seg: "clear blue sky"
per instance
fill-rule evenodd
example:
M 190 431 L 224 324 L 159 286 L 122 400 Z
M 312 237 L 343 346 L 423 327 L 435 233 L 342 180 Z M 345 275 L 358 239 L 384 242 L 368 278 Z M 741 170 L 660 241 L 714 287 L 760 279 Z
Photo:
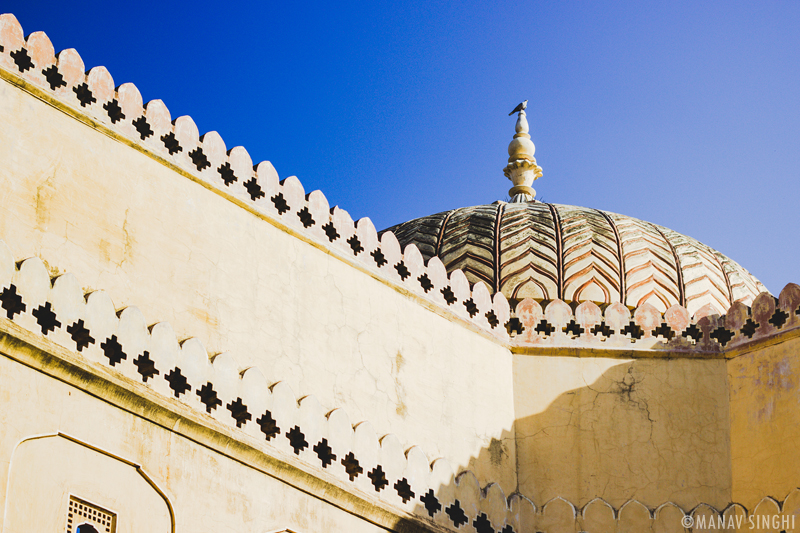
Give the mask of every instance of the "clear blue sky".
M 534 184 L 543 201 L 606 209 L 657 223 L 694 237 L 732 257 L 764 282 L 775 295 L 787 282 L 800 280 L 800 2 L 482 2 L 362 2 L 343 6 L 336 2 L 51 2 L 13 0 L 1 2 L 0 11 L 15 13 L 27 34 L 42 29 L 58 49 L 77 48 L 88 67 L 106 65 L 117 83 L 135 82 L 146 100 L 163 99 L 174 117 L 191 114 L 202 132 L 217 130 L 229 146 L 244 145 L 255 161 L 271 160 L 282 178 L 297 174 L 308 191 L 318 188 L 355 218 L 370 216 L 378 228 L 452 208 L 504 200 L 510 184 L 502 173 L 515 120 L 506 115 L 520 100 L 529 99 L 528 118 L 544 176 Z

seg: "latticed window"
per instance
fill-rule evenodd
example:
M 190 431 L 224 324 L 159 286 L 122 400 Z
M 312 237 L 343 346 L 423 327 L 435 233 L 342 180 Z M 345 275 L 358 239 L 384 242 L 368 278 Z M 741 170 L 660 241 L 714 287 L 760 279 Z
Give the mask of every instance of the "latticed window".
M 107 510 L 74 496 L 70 496 L 69 506 L 66 523 L 66 533 L 115 533 L 116 529 L 116 513 Z

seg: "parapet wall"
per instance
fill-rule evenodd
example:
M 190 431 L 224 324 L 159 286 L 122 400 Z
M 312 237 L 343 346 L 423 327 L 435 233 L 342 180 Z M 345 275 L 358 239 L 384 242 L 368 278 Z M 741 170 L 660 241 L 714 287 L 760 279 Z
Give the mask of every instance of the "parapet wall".
M 617 352 L 623 356 L 634 353 L 651 357 L 661 354 L 665 357 L 730 357 L 757 341 L 800 326 L 800 286 L 790 283 L 781 291 L 779 299 L 767 292 L 760 293 L 749 307 L 739 302 L 734 303 L 721 317 L 710 305 L 702 307 L 692 317 L 686 307 L 674 305 L 662 313 L 647 302 L 632 311 L 619 302 L 601 307 L 590 301 L 570 304 L 558 299 L 547 302 L 544 310 L 540 302 L 526 298 L 516 305 L 508 326 L 511 333 L 511 347 L 517 353 L 541 354 L 553 348 L 571 349 L 604 350 L 607 355 Z

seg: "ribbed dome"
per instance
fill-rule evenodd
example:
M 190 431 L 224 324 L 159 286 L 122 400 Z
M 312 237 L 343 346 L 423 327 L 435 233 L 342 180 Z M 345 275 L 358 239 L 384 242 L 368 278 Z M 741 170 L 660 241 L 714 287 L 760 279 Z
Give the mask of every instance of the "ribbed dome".
M 463 270 L 470 282 L 484 281 L 492 292 L 501 291 L 509 299 L 531 298 L 545 300 L 558 298 L 567 301 L 621 302 L 631 307 L 637 307 L 646 302 L 663 311 L 675 304 L 685 305 L 692 314 L 709 303 L 721 314 L 735 301 L 748 305 L 765 287 L 747 271 L 731 259 L 695 240 L 663 227 L 626 216 L 593 209 L 536 202 L 498 203 L 462 208 L 412 220 L 388 229 L 394 233 L 402 246 L 414 243 L 426 259 L 438 255 L 449 272 L 456 269 Z

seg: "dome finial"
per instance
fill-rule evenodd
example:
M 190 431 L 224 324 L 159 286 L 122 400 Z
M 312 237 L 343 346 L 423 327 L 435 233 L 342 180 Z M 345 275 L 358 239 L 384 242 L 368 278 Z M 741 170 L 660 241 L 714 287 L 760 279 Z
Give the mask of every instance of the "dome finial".
M 530 139 L 528 122 L 526 117 L 527 99 L 517 106 L 508 116 L 518 113 L 515 129 L 516 133 L 508 148 L 509 157 L 508 164 L 504 169 L 504 173 L 512 182 L 514 186 L 509 191 L 512 203 L 521 202 L 532 202 L 535 198 L 535 191 L 531 186 L 534 181 L 542 176 L 542 169 L 537 165 L 534 157 L 535 147 Z

